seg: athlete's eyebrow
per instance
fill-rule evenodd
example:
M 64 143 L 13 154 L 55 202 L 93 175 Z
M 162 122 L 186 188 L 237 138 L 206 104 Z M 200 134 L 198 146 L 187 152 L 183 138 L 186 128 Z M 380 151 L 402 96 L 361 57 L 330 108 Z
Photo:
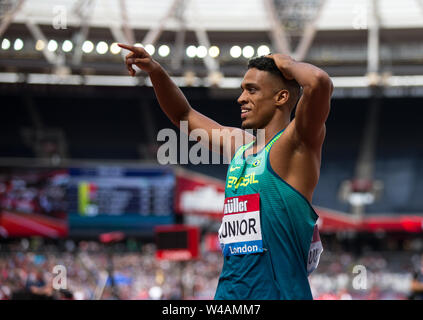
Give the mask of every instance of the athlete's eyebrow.
M 246 84 L 241 83 L 241 89 L 244 89 L 244 87 L 247 88 L 259 88 L 259 86 L 255 83 L 244 83 Z

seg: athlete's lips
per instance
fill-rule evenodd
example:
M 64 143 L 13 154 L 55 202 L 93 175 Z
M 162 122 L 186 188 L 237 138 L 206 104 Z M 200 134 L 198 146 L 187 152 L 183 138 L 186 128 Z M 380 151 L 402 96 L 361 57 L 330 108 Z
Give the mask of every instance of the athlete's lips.
M 251 110 L 250 108 L 245 107 L 241 107 L 241 117 L 242 119 L 246 118 L 248 114 Z

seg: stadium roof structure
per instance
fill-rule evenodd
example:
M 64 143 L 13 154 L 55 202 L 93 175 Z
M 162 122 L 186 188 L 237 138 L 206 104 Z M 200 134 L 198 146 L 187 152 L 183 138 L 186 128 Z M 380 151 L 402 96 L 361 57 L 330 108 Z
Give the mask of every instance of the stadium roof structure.
M 217 0 L 211 1 L 192 0 L 184 2 L 185 9 L 184 18 L 186 22 L 187 29 L 195 30 L 200 23 L 205 30 L 214 31 L 269 31 L 273 28 L 266 12 L 266 1 L 258 0 Z M 371 0 L 358 0 L 354 1 L 342 0 L 319 1 L 323 7 L 322 12 L 317 22 L 317 30 L 353 30 L 359 27 L 360 19 L 367 20 L 366 14 Z M 408 28 L 423 28 L 423 3 L 419 0 L 384 0 L 378 2 L 378 8 L 380 19 L 380 27 L 385 29 Z M 125 0 L 127 23 L 134 29 L 150 29 L 160 23 L 165 14 L 174 4 L 175 0 Z M 84 2 L 72 0 L 25 0 L 13 19 L 13 23 L 25 23 L 29 18 L 39 24 L 51 24 L 55 13 L 63 7 L 70 13 L 78 6 L 82 6 Z M 91 19 L 89 23 L 91 27 L 108 28 L 114 24 L 119 25 L 121 21 L 121 0 L 101 0 L 93 3 Z M 67 20 L 68 26 L 79 26 L 81 22 L 77 15 L 69 13 Z M 177 31 L 179 27 L 175 20 L 169 20 L 166 29 Z M 289 2 L 294 5 L 299 4 L 305 6 L 317 1 L 294 1 Z M 276 4 L 284 1 L 275 1 Z
M 117 83 L 125 85 L 148 85 L 144 78 L 138 81 L 122 79 L 126 72 L 122 65 L 122 57 L 125 53 L 116 48 L 115 42 L 138 43 L 148 48 L 155 58 L 167 68 L 181 86 L 216 86 L 224 88 L 238 88 L 240 78 L 245 70 L 247 60 L 251 57 L 269 51 L 289 54 L 298 60 L 310 62 L 322 67 L 333 77 L 337 95 L 367 96 L 369 86 L 395 87 L 390 94 L 404 96 L 423 95 L 423 73 L 421 36 L 423 28 L 423 0 L 356 0 L 235 0 L 231 1 L 171 0 L 4 0 L 0 5 L 0 34 L 2 41 L 0 52 L 0 82 L 37 82 L 53 84 L 83 84 L 106 85 Z

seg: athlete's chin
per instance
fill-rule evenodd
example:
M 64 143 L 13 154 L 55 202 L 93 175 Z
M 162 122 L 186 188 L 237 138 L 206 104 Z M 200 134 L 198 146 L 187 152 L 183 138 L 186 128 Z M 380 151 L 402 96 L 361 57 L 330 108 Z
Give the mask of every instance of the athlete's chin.
M 246 120 L 244 120 L 243 122 L 242 120 L 241 127 L 243 129 L 254 129 L 253 125 Z

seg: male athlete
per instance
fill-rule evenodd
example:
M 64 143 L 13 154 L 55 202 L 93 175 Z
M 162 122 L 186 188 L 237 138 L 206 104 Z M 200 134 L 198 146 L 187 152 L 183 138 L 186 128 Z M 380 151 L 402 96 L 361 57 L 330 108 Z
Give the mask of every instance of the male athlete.
M 119 44 L 123 48 L 131 51 L 126 57 L 126 65 L 131 76 L 135 75 L 133 64 L 148 73 L 161 108 L 173 123 L 179 127 L 180 121 L 187 121 L 189 132 L 195 129 L 203 129 L 209 136 L 209 148 L 217 148 L 225 154 L 230 154 L 232 161 L 228 169 L 225 192 L 224 217 L 218 234 L 224 257 L 224 262 L 214 299 L 313 299 L 307 277 L 317 266 L 322 249 L 316 223 L 318 217 L 311 205 L 312 196 L 319 177 L 322 145 L 325 137 L 325 122 L 328 116 L 333 85 L 327 73 L 312 65 L 295 61 L 287 55 L 275 54 L 251 59 L 241 84 L 242 93 L 238 99 L 243 129 L 224 127 L 192 108 L 181 91 L 172 81 L 166 72 L 143 48 Z M 226 138 L 233 142 L 238 134 L 252 141 L 238 148 L 234 143 L 224 143 Z M 244 129 L 264 129 L 264 142 L 256 139 Z M 218 129 L 230 133 L 217 141 L 212 140 L 212 130 Z M 291 113 L 296 105 L 295 118 L 291 121 Z

